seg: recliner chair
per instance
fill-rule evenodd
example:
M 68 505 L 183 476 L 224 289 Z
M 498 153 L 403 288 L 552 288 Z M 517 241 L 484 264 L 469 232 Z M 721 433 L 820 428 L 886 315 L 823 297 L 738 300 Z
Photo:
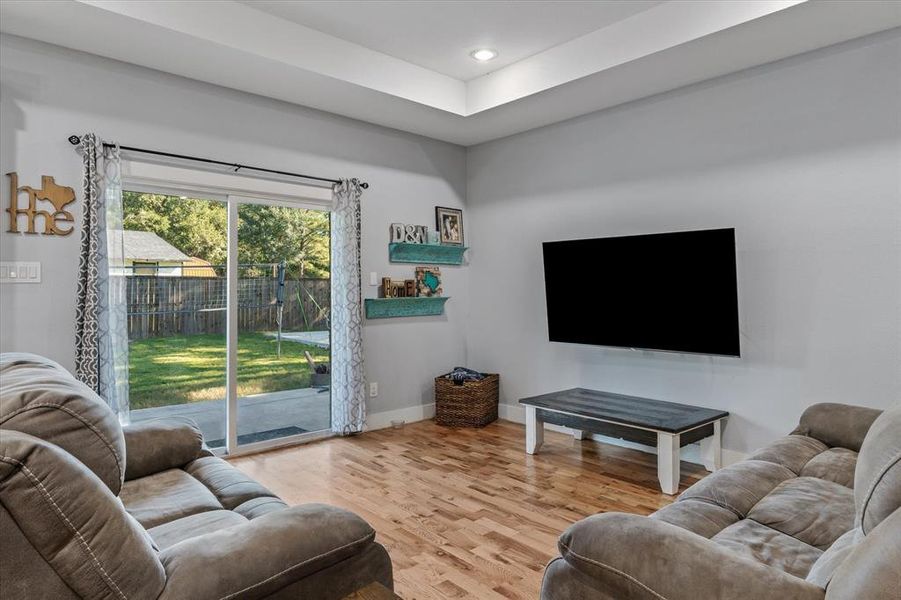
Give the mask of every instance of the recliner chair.
M 338 600 L 375 581 L 392 588 L 392 566 L 386 549 L 374 541 L 375 531 L 363 519 L 341 508 L 318 504 L 289 507 L 274 494 L 207 450 L 199 430 L 191 422 L 165 419 L 122 428 L 105 402 L 56 363 L 34 354 L 0 354 L 0 595 L 3 599 L 72 598 L 223 600 L 245 598 L 293 598 Z

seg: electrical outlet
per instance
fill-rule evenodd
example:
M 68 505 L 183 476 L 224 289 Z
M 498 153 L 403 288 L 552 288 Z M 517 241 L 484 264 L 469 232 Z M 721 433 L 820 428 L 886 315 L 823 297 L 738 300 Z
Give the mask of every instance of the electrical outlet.
M 369 386 L 369 396 L 372 397 L 377 397 L 378 395 L 378 383 L 376 382 L 371 382 Z

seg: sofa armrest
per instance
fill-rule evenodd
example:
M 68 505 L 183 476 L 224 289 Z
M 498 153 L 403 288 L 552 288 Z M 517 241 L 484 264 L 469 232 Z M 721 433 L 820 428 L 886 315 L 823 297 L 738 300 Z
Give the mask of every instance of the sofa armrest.
M 374 540 L 375 532 L 364 520 L 349 511 L 323 504 L 310 504 L 286 508 L 233 527 L 196 537 L 171 546 L 159 554 L 167 576 L 166 586 L 158 600 L 172 600 L 188 598 L 263 598 L 304 578 L 363 552 Z
M 549 569 L 542 587 L 542 600 L 555 600 L 569 597 L 567 587 L 583 590 L 578 597 L 685 600 L 713 598 L 720 600 L 744 600 L 750 598 L 791 598 L 795 600 L 823 600 L 824 590 L 801 579 L 765 565 L 739 556 L 710 540 L 666 522 L 641 516 L 619 513 L 606 513 L 587 518 L 572 525 L 561 535 L 558 545 L 566 564 L 571 567 L 569 575 L 559 569 Z M 585 590 L 593 590 L 589 596 Z
M 798 425 L 792 434 L 804 435 L 820 440 L 828 446 L 845 448 L 858 452 L 869 429 L 872 424 L 882 411 L 877 409 L 837 403 L 820 403 L 809 406 L 802 414 Z
M 123 427 L 126 449 L 126 465 L 125 480 L 131 480 L 174 468 L 179 468 L 200 457 L 213 455 L 204 443 L 202 433 L 191 419 L 170 417 L 146 421 Z

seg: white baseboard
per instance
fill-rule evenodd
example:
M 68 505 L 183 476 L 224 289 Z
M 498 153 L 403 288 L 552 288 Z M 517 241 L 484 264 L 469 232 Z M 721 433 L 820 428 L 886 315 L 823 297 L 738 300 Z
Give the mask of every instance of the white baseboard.
M 657 451 L 656 447 L 636 443 L 621 439 L 595 434 L 591 434 L 593 440 L 656 455 Z M 695 464 L 705 466 L 708 470 L 712 470 L 712 459 L 702 459 L 700 443 L 685 445 L 681 450 L 681 460 Z M 512 405 L 501 403 L 499 407 L 499 418 L 521 424 L 525 422 L 524 409 L 519 405 Z M 722 462 L 724 467 L 742 461 L 748 457 L 745 453 L 733 450 L 722 448 Z M 545 424 L 545 429 L 572 435 L 573 429 L 551 424 Z
M 431 404 L 421 405 L 388 411 L 368 414 L 366 420 L 364 431 L 371 431 L 391 427 L 391 421 L 404 421 L 407 423 L 421 421 L 433 418 L 435 413 L 435 403 L 429 403 Z

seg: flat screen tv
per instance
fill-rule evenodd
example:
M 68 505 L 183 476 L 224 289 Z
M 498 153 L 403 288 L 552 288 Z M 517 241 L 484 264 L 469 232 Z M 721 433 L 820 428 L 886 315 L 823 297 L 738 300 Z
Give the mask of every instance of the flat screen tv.
M 559 342 L 714 355 L 740 356 L 734 228 L 708 230 L 547 242 L 543 246 L 549 340 Z

